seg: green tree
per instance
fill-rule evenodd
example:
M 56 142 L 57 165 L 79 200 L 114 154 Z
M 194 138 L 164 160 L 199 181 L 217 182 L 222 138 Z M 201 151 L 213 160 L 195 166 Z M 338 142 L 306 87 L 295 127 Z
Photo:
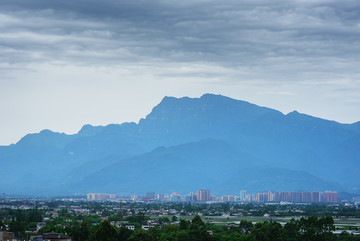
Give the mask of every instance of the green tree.
M 328 241 L 333 240 L 334 238 L 332 231 L 335 230 L 333 218 L 331 217 L 323 217 L 319 219 L 318 217 L 313 216 L 306 218 L 302 217 L 299 221 L 300 233 L 302 240 L 314 240 L 323 241 L 321 240 Z
M 166 223 L 170 222 L 169 218 L 167 217 L 162 217 L 158 218 L 158 221 L 161 223 Z
M 292 218 L 290 221 L 285 224 L 283 230 L 282 234 L 282 238 L 283 240 L 294 241 L 299 240 L 299 232 L 300 228 L 299 226 L 299 222 Z
M 74 241 L 84 241 L 89 240 L 90 234 L 90 230 L 91 226 L 89 222 L 86 220 L 84 220 L 84 221 L 74 228 L 73 232 L 72 237 Z
M 156 226 L 154 227 L 149 230 L 148 231 L 150 235 L 151 235 L 154 240 L 159 240 L 159 236 L 160 237 L 162 233 L 162 229 L 160 227 Z
M 194 241 L 203 241 L 212 240 L 212 239 L 210 235 L 206 230 L 205 227 L 205 223 L 204 223 L 199 215 L 196 215 L 192 220 L 189 232 L 189 240 Z
M 263 222 L 265 223 L 256 223 L 251 233 L 252 237 L 255 238 L 256 241 L 271 241 L 269 235 L 269 230 L 270 228 L 267 222 Z
M 191 239 L 189 236 L 189 232 L 185 231 L 186 230 L 182 230 L 178 232 L 177 233 L 176 237 L 177 241 L 187 241 Z
M 117 237 L 118 235 L 116 229 L 112 226 L 108 220 L 105 220 L 99 225 L 95 231 L 95 235 L 94 233 L 95 239 L 97 241 L 117 241 Z
M 13 220 L 9 222 L 9 231 L 14 233 L 17 237 L 24 237 L 26 228 L 26 222 L 24 221 L 17 220 L 15 221 Z
M 0 220 L 0 230 L 6 230 L 6 225 L 2 222 L 4 221 Z
M 191 229 L 194 229 L 203 228 L 205 225 L 200 216 L 198 215 L 196 215 L 192 220 L 191 225 Z
M 152 241 L 154 240 L 150 233 L 144 230 L 140 229 L 135 231 L 134 232 L 130 237 L 128 240 L 131 241 Z
M 133 231 L 130 230 L 124 227 L 122 227 L 119 229 L 118 236 L 118 240 L 121 241 L 125 241 L 129 239 L 133 232 Z
M 241 220 L 239 226 L 241 233 L 244 233 L 249 234 L 253 228 L 254 226 L 251 221 L 243 220 Z
M 187 230 L 190 226 L 190 222 L 184 219 L 180 219 L 180 224 L 179 226 L 180 230 Z

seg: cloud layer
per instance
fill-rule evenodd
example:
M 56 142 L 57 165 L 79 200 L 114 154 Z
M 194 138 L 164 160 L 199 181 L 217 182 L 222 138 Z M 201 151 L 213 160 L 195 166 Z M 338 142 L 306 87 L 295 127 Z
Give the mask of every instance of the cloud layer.
M 206 91 L 220 92 L 238 98 L 247 97 L 244 88 L 259 96 L 249 99 L 264 105 L 269 103 L 284 110 L 304 106 L 303 110 L 341 121 L 350 122 L 360 119 L 360 114 L 348 109 L 346 113 L 339 111 L 347 106 L 358 106 L 360 102 L 358 94 L 360 90 L 360 3 L 356 0 L 341 1 L 321 0 L 274 1 L 256 0 L 235 1 L 191 0 L 182 1 L 166 0 L 140 1 L 120 0 L 77 0 L 73 1 L 57 0 L 1 0 L 0 5 L 0 65 L 1 101 L 9 104 L 14 100 L 6 96 L 26 90 L 24 86 L 33 87 L 38 86 L 39 94 L 48 91 L 60 81 L 62 88 L 72 88 L 74 81 L 83 86 L 87 97 L 92 90 L 83 83 L 94 82 L 93 89 L 99 89 L 105 78 L 125 96 L 128 88 L 136 82 L 140 87 L 135 96 L 146 96 L 145 91 L 152 91 L 156 95 L 170 94 L 175 95 L 198 95 Z M 312 102 L 321 102 L 319 94 L 324 102 L 340 102 L 332 114 L 327 116 L 319 110 L 308 108 Z M 293 107 L 279 104 L 283 96 L 300 96 L 298 102 L 292 101 Z M 143 100 L 157 102 L 162 95 Z M 269 96 L 276 96 L 278 102 L 269 102 Z M 20 103 L 12 109 L 21 113 Z M 65 74 L 71 83 L 66 82 L 61 76 Z M 68 98 L 75 101 L 75 93 Z M 10 125 L 4 120 L 2 125 Z M 318 106 L 323 110 L 328 108 Z M 165 91 L 155 90 L 161 88 Z

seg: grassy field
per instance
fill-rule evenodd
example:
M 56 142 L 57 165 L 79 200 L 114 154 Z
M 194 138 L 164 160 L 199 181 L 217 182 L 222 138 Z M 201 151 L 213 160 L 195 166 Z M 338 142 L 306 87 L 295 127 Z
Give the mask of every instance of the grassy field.
M 300 216 L 286 217 L 270 217 L 248 216 L 245 217 L 241 216 L 201 216 L 202 220 L 206 223 L 210 223 L 218 225 L 225 225 L 233 223 L 239 224 L 241 220 L 245 220 L 250 221 L 254 223 L 268 221 L 272 220 L 278 222 L 283 225 L 287 222 L 292 218 L 296 219 L 300 219 Z M 360 218 L 334 218 L 334 222 L 336 229 L 341 230 L 360 230 Z M 178 219 L 183 218 L 181 219 L 192 220 L 194 216 L 179 216 Z M 171 220 L 172 216 L 162 216 L 167 217 Z

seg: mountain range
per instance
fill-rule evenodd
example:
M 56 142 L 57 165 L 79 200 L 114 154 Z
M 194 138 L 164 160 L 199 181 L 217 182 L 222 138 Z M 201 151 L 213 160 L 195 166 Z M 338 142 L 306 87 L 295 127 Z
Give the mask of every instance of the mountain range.
M 77 134 L 70 135 L 44 130 L 39 133 L 27 135 L 15 144 L 0 147 L 0 182 L 3 192 L 20 194 L 53 195 L 93 192 L 126 193 L 144 193 L 150 191 L 161 193 L 170 193 L 174 191 L 185 193 L 199 189 L 210 189 L 213 193 L 224 194 L 236 194 L 243 189 L 250 191 L 321 191 L 330 190 L 360 193 L 360 123 L 345 124 L 314 117 L 294 111 L 286 115 L 276 110 L 219 95 L 206 94 L 199 98 L 182 98 L 166 97 L 143 119 L 136 123 L 111 124 L 106 126 L 84 125 Z

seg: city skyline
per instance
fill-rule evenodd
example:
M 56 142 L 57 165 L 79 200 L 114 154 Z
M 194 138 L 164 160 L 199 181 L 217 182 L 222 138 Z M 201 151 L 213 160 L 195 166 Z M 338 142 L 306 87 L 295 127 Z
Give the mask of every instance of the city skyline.
M 179 192 L 174 192 L 171 194 L 162 194 L 154 192 L 147 192 L 144 196 L 132 194 L 131 196 L 101 193 L 87 193 L 86 198 L 89 201 L 98 201 L 126 199 L 134 201 L 165 201 L 188 202 L 261 202 L 270 202 L 279 203 L 283 202 L 296 203 L 337 203 L 341 202 L 341 198 L 336 191 L 284 191 L 248 193 L 246 190 L 241 190 L 238 195 L 217 195 L 211 194 L 211 190 L 205 189 L 200 189 L 195 192 L 197 193 L 191 192 L 181 196 Z

